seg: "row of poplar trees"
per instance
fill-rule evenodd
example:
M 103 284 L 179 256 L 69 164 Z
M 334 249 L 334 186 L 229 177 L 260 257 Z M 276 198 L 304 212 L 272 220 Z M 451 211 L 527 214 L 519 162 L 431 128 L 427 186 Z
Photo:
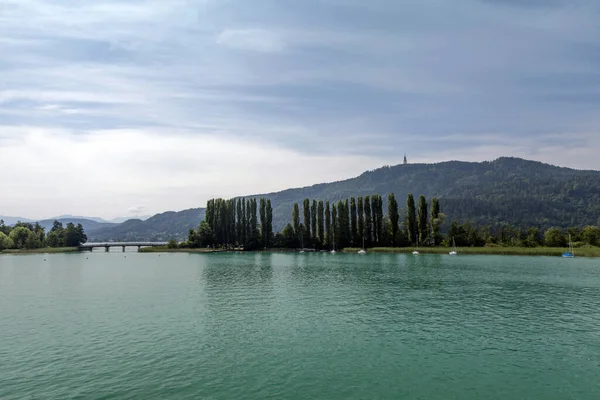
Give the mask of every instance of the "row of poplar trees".
M 273 237 L 272 229 L 273 213 L 270 199 L 261 198 L 257 201 L 255 197 L 250 199 L 236 198 L 227 200 L 219 198 L 209 200 L 207 204 L 205 221 L 210 229 L 211 239 L 203 238 L 202 245 L 213 245 L 229 247 L 242 246 L 247 249 L 256 249 L 262 247 L 270 247 Z M 198 229 L 202 231 L 202 226 Z
M 302 204 L 304 221 L 300 222 L 300 206 L 295 202 L 292 212 L 292 224 L 285 227 L 284 232 L 294 231 L 295 245 L 301 247 L 330 248 L 385 246 L 424 244 L 436 245 L 441 242 L 440 227 L 443 220 L 438 199 L 432 198 L 431 212 L 429 215 L 427 200 L 421 195 L 417 207 L 412 194 L 408 194 L 406 201 L 406 216 L 401 224 L 399 207 L 394 194 L 390 193 L 387 200 L 387 217 L 384 213 L 382 197 L 378 194 L 342 200 L 332 204 L 328 201 L 304 199 Z

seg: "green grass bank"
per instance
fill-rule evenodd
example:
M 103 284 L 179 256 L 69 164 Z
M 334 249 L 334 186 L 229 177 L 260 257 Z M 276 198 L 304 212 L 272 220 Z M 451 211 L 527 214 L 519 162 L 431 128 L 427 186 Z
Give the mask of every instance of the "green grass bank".
M 77 247 L 62 247 L 60 248 L 48 248 L 26 249 L 7 249 L 0 252 L 0 254 L 42 254 L 65 253 L 72 253 L 80 251 Z

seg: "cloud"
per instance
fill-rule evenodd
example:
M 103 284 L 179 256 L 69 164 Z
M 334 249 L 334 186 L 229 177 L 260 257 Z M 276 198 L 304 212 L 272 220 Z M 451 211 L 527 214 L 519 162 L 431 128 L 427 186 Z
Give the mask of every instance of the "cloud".
M 229 29 L 221 32 L 216 39 L 217 43 L 233 49 L 242 50 L 246 50 L 269 53 L 280 52 L 285 49 L 285 44 L 281 38 L 277 35 L 275 33 L 260 29 Z
M 351 176 L 380 165 L 400 162 L 405 151 L 411 160 L 488 159 L 503 155 L 517 155 L 580 168 L 598 168 L 592 149 L 598 149 L 600 78 L 597 68 L 600 57 L 600 2 L 468 0 L 463 2 L 415 1 L 306 0 L 302 1 L 115 0 L 83 1 L 4 0 L 0 9 L 0 53 L 11 57 L 0 57 L 0 167 L 12 172 L 1 177 L 3 213 L 38 216 L 65 214 L 123 215 L 134 204 L 144 204 L 150 212 L 201 206 L 208 197 L 258 193 Z
M 20 141 L 9 146 L 0 146 L 0 169 L 14 171 L 3 177 L 2 213 L 16 214 L 19 209 L 32 205 L 41 195 L 45 200 L 35 205 L 35 217 L 42 217 L 57 212 L 68 211 L 78 214 L 88 210 L 91 203 L 98 215 L 108 218 L 115 215 L 122 215 L 126 209 L 129 213 L 154 213 L 170 209 L 176 210 L 203 206 L 209 198 L 216 196 L 230 197 L 252 193 L 277 191 L 293 186 L 311 185 L 316 181 L 333 181 L 359 174 L 382 160 L 364 156 L 335 156 L 309 155 L 265 142 L 250 140 L 233 141 L 209 135 L 190 135 L 184 132 L 125 130 L 94 131 L 84 135 L 73 135 L 70 131 L 40 129 L 23 127 L 19 131 Z M 144 206 L 131 207 L 132 201 L 144 199 Z M 8 128 L 0 127 L 5 133 Z
M 128 212 L 131 214 L 139 214 L 143 212 L 147 209 L 147 207 L 143 205 L 136 205 L 138 206 L 133 206 L 128 209 Z

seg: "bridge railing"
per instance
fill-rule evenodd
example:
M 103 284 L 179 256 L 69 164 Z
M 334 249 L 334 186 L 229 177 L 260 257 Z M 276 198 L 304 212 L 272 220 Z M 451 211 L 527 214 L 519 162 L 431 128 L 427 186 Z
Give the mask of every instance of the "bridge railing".
M 143 242 L 100 242 L 92 243 L 88 242 L 88 243 L 81 244 L 77 247 L 83 248 L 102 247 L 140 247 L 140 246 L 144 247 L 166 246 L 169 242 Z

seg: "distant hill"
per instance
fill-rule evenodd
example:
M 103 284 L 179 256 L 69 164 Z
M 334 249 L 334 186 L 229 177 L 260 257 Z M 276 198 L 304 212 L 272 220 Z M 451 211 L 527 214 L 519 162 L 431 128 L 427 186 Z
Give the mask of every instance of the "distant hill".
M 97 222 L 102 223 L 107 223 L 111 222 L 99 217 L 77 216 L 68 214 L 66 215 L 55 216 L 47 219 L 48 220 L 65 220 L 70 219 L 70 220 L 74 219 L 81 220 L 88 220 Z
M 387 193 L 394 192 L 401 207 L 404 206 L 406 196 L 410 192 L 417 196 L 423 194 L 429 199 L 434 196 L 440 198 L 442 210 L 450 220 L 467 221 L 483 225 L 509 224 L 513 225 L 546 227 L 555 226 L 563 227 L 589 225 L 600 225 L 600 171 L 586 171 L 569 169 L 517 158 L 501 158 L 490 162 L 467 162 L 453 161 L 431 164 L 410 164 L 385 167 L 366 172 L 357 177 L 337 182 L 327 183 L 251 197 L 269 197 L 273 206 L 274 229 L 278 231 L 290 220 L 294 201 L 300 203 L 304 198 L 336 201 L 353 196 L 361 196 L 377 193 L 387 197 Z
M 57 220 L 65 226 L 69 223 L 78 224 L 82 224 L 84 230 L 88 236 L 96 231 L 100 229 L 114 227 L 118 225 L 116 224 L 104 222 L 98 222 L 93 220 L 76 218 L 60 218 L 58 219 L 49 219 L 45 220 L 37 221 L 40 225 L 44 227 L 46 232 L 49 232 L 52 227 L 55 220 Z
M 182 240 L 188 237 L 189 228 L 197 228 L 199 224 L 204 218 L 204 208 L 195 208 L 176 212 L 171 211 L 154 215 L 146 220 L 136 219 L 131 219 L 115 226 L 111 226 L 88 233 L 88 237 L 90 241 L 102 241 L 119 240 L 124 241 L 147 240 L 163 241 L 173 239 L 178 239 Z
M 18 222 L 32 222 L 32 220 L 27 218 L 6 216 L 0 215 L 0 220 L 4 221 L 5 224 L 10 226 L 15 224 Z

